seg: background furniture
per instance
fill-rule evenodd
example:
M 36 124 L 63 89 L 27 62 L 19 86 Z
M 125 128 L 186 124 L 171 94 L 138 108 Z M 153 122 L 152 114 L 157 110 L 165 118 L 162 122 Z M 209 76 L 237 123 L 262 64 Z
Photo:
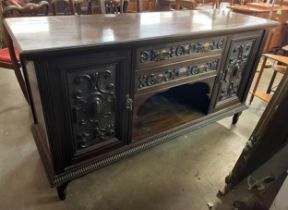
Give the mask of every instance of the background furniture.
M 8 6 L 3 9 L 3 15 L 6 17 L 4 18 L 10 17 L 33 16 L 42 15 L 46 15 L 47 17 L 49 10 L 49 3 L 46 1 L 42 1 L 38 3 L 28 3 L 22 6 L 12 5 Z
M 288 57 L 279 55 L 269 54 L 263 54 L 264 58 L 255 84 L 250 98 L 250 104 L 251 104 L 255 96 L 267 102 L 269 102 L 270 101 L 272 97 L 271 90 L 277 73 L 285 74 L 287 70 L 288 66 Z M 272 67 L 274 72 L 273 73 L 272 77 L 268 86 L 266 93 L 261 92 L 257 91 L 263 72 L 265 68 L 266 63 L 268 58 L 281 63 L 281 65 L 275 65 Z
M 24 96 L 28 103 L 29 103 L 29 98 L 27 90 L 26 84 L 23 77 L 21 72 L 20 65 L 19 55 L 17 49 L 15 49 L 12 41 L 10 37 L 11 36 L 6 36 L 7 35 L 5 29 L 3 35 L 4 36 L 5 36 L 5 42 L 7 46 L 8 47 L 0 49 L 0 67 L 6 68 L 7 69 L 14 70 L 16 77 L 22 92 Z M 44 14 L 47 15 L 48 13 L 49 5 L 46 1 L 41 1 L 39 4 L 29 3 L 23 7 L 15 6 L 16 5 L 9 6 L 4 9 L 3 8 L 1 3 L 1 6 L 0 11 L 4 18 L 12 16 L 32 16 L 37 15 L 39 11 L 43 12 L 44 10 Z
M 72 0 L 51 0 L 50 3 L 52 9 L 53 15 L 73 15 L 75 14 L 74 3 Z
M 192 10 L 196 9 L 197 3 L 195 0 L 177 0 L 176 8 L 179 9 L 190 9 Z
M 75 8 L 75 12 L 79 15 L 83 15 L 84 14 L 88 15 L 93 14 L 115 14 L 127 12 L 128 5 L 128 1 L 124 0 L 88 0 L 86 1 L 74 1 L 73 3 Z
M 16 43 L 22 48 L 21 56 L 32 104 L 31 108 L 34 116 L 33 134 L 51 185 L 57 187 L 58 194 L 61 199 L 65 199 L 65 189 L 69 181 L 135 153 L 170 140 L 187 132 L 233 114 L 233 124 L 237 123 L 240 113 L 247 108 L 245 102 L 261 53 L 266 33 L 266 28 L 276 26 L 276 22 L 224 11 L 213 11 L 186 11 L 131 14 L 107 16 L 80 16 L 76 19 L 70 16 L 64 18 L 58 17 L 38 18 L 32 21 L 12 18 L 5 20 L 5 25 Z M 15 24 L 21 24 L 25 27 L 33 26 L 42 29 L 40 38 L 33 32 L 22 34 L 15 30 Z M 205 25 L 198 23 L 204 16 L 207 21 Z M 64 21 L 68 23 L 59 28 L 58 23 Z M 49 30 L 45 30 L 49 26 Z
M 264 50 L 265 52 L 273 50 L 277 50 L 281 48 L 282 46 L 286 44 L 287 39 L 288 35 L 287 31 L 288 25 L 287 27 L 288 13 L 288 7 L 284 6 L 280 7 L 280 4 L 275 4 L 272 8 L 272 4 L 262 3 L 248 3 L 245 5 L 233 4 L 230 8 L 232 9 L 231 10 L 239 13 L 252 15 L 254 16 L 261 17 L 277 21 L 280 23 L 279 26 L 276 27 L 271 30 L 267 39 L 266 44 Z M 281 13 L 278 12 L 281 10 Z

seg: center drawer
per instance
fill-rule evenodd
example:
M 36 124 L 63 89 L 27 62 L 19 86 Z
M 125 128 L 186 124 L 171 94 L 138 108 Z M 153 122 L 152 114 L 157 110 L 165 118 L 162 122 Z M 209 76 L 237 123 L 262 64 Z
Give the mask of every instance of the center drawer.
M 163 67 L 153 68 L 149 68 L 141 70 L 136 70 L 135 81 L 135 91 L 136 95 L 158 90 L 163 88 L 172 87 L 183 84 L 189 82 L 205 79 L 211 77 L 216 76 L 219 68 L 220 67 L 221 55 L 215 55 L 208 57 L 195 59 Z

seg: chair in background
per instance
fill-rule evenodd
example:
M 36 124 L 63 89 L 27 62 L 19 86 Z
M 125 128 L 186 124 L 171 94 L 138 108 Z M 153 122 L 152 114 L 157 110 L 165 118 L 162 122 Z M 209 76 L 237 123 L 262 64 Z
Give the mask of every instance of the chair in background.
M 249 104 L 250 103 L 251 104 L 255 96 L 266 102 L 268 102 L 271 100 L 272 96 L 271 91 L 272 93 L 272 87 L 274 83 L 277 73 L 284 74 L 285 74 L 286 71 L 288 71 L 288 57 L 286 56 L 270 54 L 263 54 L 263 62 L 260 69 L 257 79 L 252 92 L 251 95 Z M 273 68 L 273 72 L 272 77 L 268 86 L 266 93 L 258 91 L 257 90 L 258 87 L 268 58 L 273 60 L 277 62 L 272 68 Z
M 277 75 L 277 73 L 279 73 L 283 75 L 285 74 L 288 67 L 287 61 L 288 63 L 288 57 L 284 58 L 286 62 L 287 63 L 278 62 L 277 59 L 277 57 L 279 61 L 279 57 L 277 55 L 276 57 L 274 56 L 276 59 L 276 64 L 272 67 L 274 71 L 273 72 L 272 76 L 267 89 L 266 93 L 269 94 L 272 92 L 273 85 Z M 283 52 L 284 56 L 287 56 L 288 54 L 288 45 L 281 47 L 281 51 Z M 280 59 L 282 58 L 283 59 L 282 55 L 280 58 Z
M 74 4 L 73 0 L 51 0 L 50 2 L 51 8 L 53 15 L 74 15 L 75 13 Z
M 198 3 L 194 0 L 177 0 L 176 3 L 178 11 L 179 9 L 183 9 L 194 10 L 196 8 L 197 4 Z
M 128 2 L 124 0 L 78 0 L 74 0 L 74 5 L 75 11 L 78 15 L 85 14 L 111 14 L 122 13 L 127 12 Z
M 29 103 L 29 98 L 25 81 L 22 74 L 18 51 L 14 47 L 13 42 L 11 38 L 5 30 L 3 26 L 4 25 L 2 25 L 4 33 L 3 33 L 5 37 L 5 43 L 7 47 L 5 48 L 0 49 L 0 67 L 2 67 L 10 70 L 14 70 L 16 77 L 21 89 L 24 96 L 28 103 Z M 42 14 L 47 15 L 48 15 L 49 6 L 49 2 L 43 1 L 38 4 L 30 3 L 29 3 L 22 7 L 23 6 L 18 6 L 14 5 L 8 6 L 3 9 L 2 3 L 1 6 L 1 14 L 3 14 L 3 18 L 19 16 L 34 16 L 38 14 L 40 10 Z
M 197 0 L 160 0 L 156 2 L 158 3 L 157 4 L 158 10 L 162 11 L 179 10 L 183 10 L 185 9 L 192 10 L 196 9 L 197 4 Z
M 124 13 L 124 0 L 106 0 L 104 1 L 105 5 L 105 12 L 103 12 L 107 14 Z
M 125 1 L 124 4 L 124 11 L 127 11 L 129 13 L 145 12 L 149 12 L 156 11 L 158 9 L 158 5 L 157 0 L 129 0 L 129 4 L 128 1 Z
M 96 9 L 97 8 L 92 8 L 92 2 L 91 0 L 83 1 L 76 0 L 72 3 L 74 3 L 75 14 L 81 15 L 85 14 L 87 14 L 85 15 L 92 14 L 96 13 L 96 12 L 98 8 Z
M 177 9 L 177 0 L 159 0 L 157 4 L 158 9 L 156 10 L 163 11 L 168 11 Z
M 42 15 L 47 16 L 49 11 L 49 3 L 46 1 L 42 1 L 38 3 L 28 3 L 22 6 L 18 5 L 10 5 L 4 8 L 3 10 L 3 14 L 4 18 L 11 17 L 18 17 L 31 16 L 35 16 Z

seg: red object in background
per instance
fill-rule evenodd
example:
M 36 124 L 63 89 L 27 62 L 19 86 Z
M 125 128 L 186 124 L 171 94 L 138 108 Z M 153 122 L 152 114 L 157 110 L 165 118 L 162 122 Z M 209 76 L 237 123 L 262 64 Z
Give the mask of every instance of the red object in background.
M 7 5 L 18 5 L 18 6 L 26 4 L 25 3 L 25 1 L 23 0 L 7 0 Z
M 0 49 L 0 61 L 7 62 L 7 63 L 11 63 L 11 59 L 10 55 L 9 50 L 8 48 L 2 48 L 4 49 Z M 17 50 L 15 49 L 14 48 L 16 56 L 16 57 L 19 62 L 19 54 Z

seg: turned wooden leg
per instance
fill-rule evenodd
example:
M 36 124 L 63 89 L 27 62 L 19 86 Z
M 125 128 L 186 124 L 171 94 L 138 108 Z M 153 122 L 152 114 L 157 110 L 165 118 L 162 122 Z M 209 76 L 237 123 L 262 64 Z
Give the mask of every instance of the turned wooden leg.
M 57 187 L 57 193 L 60 200 L 65 200 L 66 196 L 66 191 L 65 193 L 68 183 L 70 182 L 65 182 L 67 183 L 64 183 L 61 185 Z
M 238 122 L 239 118 L 242 113 L 243 112 L 239 112 L 235 114 L 234 115 L 232 121 L 233 126 L 234 125 Z

